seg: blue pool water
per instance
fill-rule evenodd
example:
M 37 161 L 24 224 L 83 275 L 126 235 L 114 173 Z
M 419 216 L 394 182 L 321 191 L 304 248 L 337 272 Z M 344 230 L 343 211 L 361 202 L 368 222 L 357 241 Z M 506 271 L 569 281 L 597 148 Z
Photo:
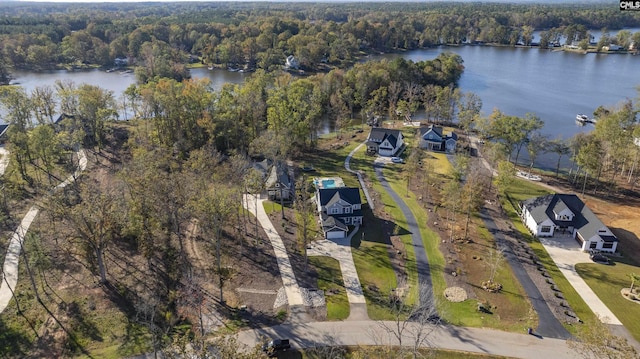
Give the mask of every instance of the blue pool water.
M 331 179 L 329 180 L 322 180 L 321 183 L 322 184 L 322 188 L 335 188 L 335 180 Z

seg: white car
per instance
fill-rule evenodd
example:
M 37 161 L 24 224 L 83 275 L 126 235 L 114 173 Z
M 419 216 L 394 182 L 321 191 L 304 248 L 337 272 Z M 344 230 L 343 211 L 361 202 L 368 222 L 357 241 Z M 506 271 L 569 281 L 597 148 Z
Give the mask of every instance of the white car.
M 399 157 L 392 157 L 391 160 L 394 163 L 403 163 L 403 159 Z

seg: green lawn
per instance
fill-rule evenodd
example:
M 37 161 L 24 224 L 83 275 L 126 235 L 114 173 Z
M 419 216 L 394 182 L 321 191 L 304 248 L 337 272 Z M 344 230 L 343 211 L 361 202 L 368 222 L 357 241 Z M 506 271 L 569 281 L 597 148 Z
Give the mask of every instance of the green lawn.
M 551 193 L 544 188 L 532 182 L 515 178 L 506 191 L 509 199 L 502 198 L 502 203 L 503 207 L 512 221 L 515 229 L 519 231 L 523 237 L 529 244 L 541 263 L 552 278 L 554 282 L 565 298 L 567 302 L 579 318 L 588 323 L 588 322 L 596 319 L 594 314 L 582 298 L 559 270 L 540 242 L 531 235 L 520 219 L 516 211 L 517 203 L 525 199 Z M 568 331 L 575 334 L 577 329 L 575 326 L 564 324 Z
M 604 265 L 593 263 L 581 263 L 576 265 L 576 270 L 596 294 L 623 324 L 626 329 L 633 335 L 636 340 L 640 340 L 640 301 L 631 302 L 623 297 L 619 291 L 623 288 L 629 288 L 631 283 L 626 274 L 633 273 L 640 274 L 640 268 L 637 266 L 614 261 L 614 265 Z
M 340 268 L 339 262 L 335 259 L 327 257 L 315 257 L 309 257 L 309 262 L 315 269 L 318 274 L 318 289 L 325 291 L 325 298 L 327 305 L 327 320 L 344 320 L 349 316 L 350 308 Z

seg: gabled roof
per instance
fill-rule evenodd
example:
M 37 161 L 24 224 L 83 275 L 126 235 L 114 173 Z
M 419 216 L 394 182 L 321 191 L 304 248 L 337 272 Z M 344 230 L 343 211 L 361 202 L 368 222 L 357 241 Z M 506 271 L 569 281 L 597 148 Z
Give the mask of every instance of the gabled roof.
M 561 226 L 573 226 L 583 238 L 587 239 L 599 234 L 598 230 L 606 226 L 602 222 L 580 199 L 577 195 L 571 194 L 553 194 L 529 199 L 522 202 L 523 206 L 527 209 L 538 225 L 549 218 L 554 224 Z M 572 221 L 565 221 L 555 220 L 554 210 L 562 210 L 566 208 L 575 214 Z M 599 236 L 606 241 L 617 241 L 616 236 L 604 235 Z
M 397 143 L 397 137 L 391 134 L 388 134 L 385 139 L 395 148 Z M 384 143 L 384 140 L 383 141 Z
M 281 162 L 277 162 L 276 165 L 272 166 L 267 179 L 265 183 L 267 188 L 274 187 L 276 183 L 280 183 L 286 188 L 291 188 L 291 180 L 288 174 L 288 170 L 287 165 Z
M 433 125 L 429 125 L 428 127 L 420 127 L 419 132 L 420 130 L 420 134 L 421 138 L 423 136 L 427 133 L 431 131 L 435 132 L 439 137 L 443 138 L 443 129 L 442 127 Z
M 267 174 L 271 165 L 271 161 L 267 159 L 263 159 L 265 160 L 257 162 L 253 162 L 253 168 L 254 168 L 262 173 L 262 174 L 264 178 Z
M 318 189 L 318 192 L 320 204 L 322 206 L 326 206 L 335 203 L 340 200 L 343 200 L 351 204 L 361 204 L 361 199 L 360 195 L 359 188 L 345 187 L 339 188 Z
M 393 143 L 394 147 L 398 138 L 402 135 L 400 130 L 389 129 L 378 127 L 372 127 L 370 133 L 367 140 L 372 141 L 379 143 L 383 142 L 388 136 L 392 136 L 395 138 Z
M 323 230 L 326 232 L 332 229 L 338 229 L 343 231 L 346 232 L 348 231 L 348 226 L 339 220 L 332 216 L 323 216 L 322 223 Z

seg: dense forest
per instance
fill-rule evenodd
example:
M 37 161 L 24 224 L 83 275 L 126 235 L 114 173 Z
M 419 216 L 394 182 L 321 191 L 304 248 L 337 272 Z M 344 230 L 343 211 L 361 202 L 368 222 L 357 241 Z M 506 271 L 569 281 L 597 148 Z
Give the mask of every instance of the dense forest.
M 623 12 L 607 3 L 582 6 L 539 4 L 447 3 L 348 3 L 344 4 L 270 3 L 171 3 L 160 6 L 130 3 L 102 4 L 29 4 L 8 2 L 0 5 L 0 53 L 1 57 L 0 77 L 5 77 L 9 68 L 44 69 L 62 65 L 80 67 L 90 65 L 113 66 L 115 58 L 125 58 L 140 66 L 139 76 L 143 82 L 156 76 L 170 76 L 178 80 L 189 76 L 185 66 L 190 62 L 196 61 L 211 65 L 270 70 L 282 66 L 287 55 L 295 55 L 301 69 L 319 70 L 331 66 L 351 65 L 362 54 L 413 49 L 444 44 L 489 43 L 508 45 L 531 45 L 533 30 L 544 30 L 539 45 L 544 48 L 563 41 L 570 43 L 589 39 L 588 30 L 619 30 L 623 28 L 640 26 L 640 16 L 634 12 Z M 634 41 L 638 42 L 640 34 L 626 34 L 611 37 L 611 41 L 625 47 Z

